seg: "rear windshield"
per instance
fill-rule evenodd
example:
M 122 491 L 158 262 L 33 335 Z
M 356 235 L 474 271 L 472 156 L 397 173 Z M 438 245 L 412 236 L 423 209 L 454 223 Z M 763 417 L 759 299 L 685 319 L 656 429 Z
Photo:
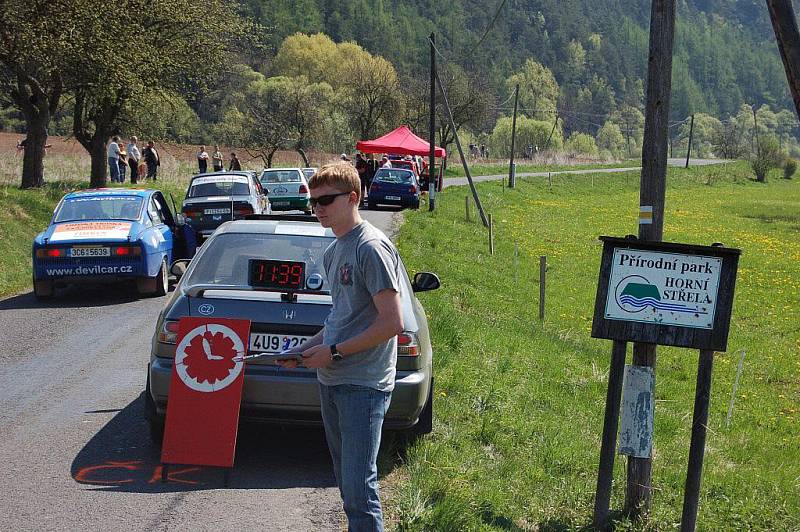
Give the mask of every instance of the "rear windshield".
M 94 196 L 92 197 L 79 197 L 65 199 L 55 214 L 53 222 L 61 222 L 81 220 L 124 220 L 133 221 L 138 220 L 142 205 L 142 198 L 137 196 Z
M 286 183 L 293 182 L 301 182 L 301 173 L 297 170 L 269 170 L 262 173 L 260 180 L 262 184 Z
M 390 183 L 412 183 L 413 175 L 410 171 L 401 169 L 392 169 L 384 168 L 378 170 L 375 175 L 374 180 Z
M 248 268 L 250 259 L 283 260 L 301 262 L 305 262 L 305 275 L 306 281 L 312 274 L 320 274 L 323 279 L 322 291 L 329 291 L 323 265 L 323 253 L 335 238 L 319 236 L 252 233 L 225 233 L 210 239 L 205 245 L 200 255 L 194 259 L 196 263 L 186 280 L 185 286 L 204 284 L 212 284 L 242 286 L 248 286 Z
M 239 181 L 222 181 L 212 182 L 205 181 L 193 183 L 189 189 L 187 197 L 191 198 L 204 197 L 240 195 L 249 195 L 250 191 L 248 183 Z

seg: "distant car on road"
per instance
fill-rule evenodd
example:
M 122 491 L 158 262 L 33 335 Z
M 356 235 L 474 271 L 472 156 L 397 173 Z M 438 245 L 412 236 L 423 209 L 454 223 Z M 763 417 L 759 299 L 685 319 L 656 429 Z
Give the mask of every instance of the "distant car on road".
M 198 174 L 192 178 L 182 205 L 182 211 L 188 222 L 198 234 L 201 242 L 210 236 L 222 223 L 235 219 L 241 219 L 250 214 L 269 214 L 270 206 L 265 190 L 253 172 L 223 172 Z
M 332 305 L 330 289 L 323 265 L 323 254 L 336 237 L 330 229 L 323 228 L 312 216 L 273 215 L 257 220 L 236 221 L 224 224 L 212 235 L 188 266 L 157 321 L 146 382 L 145 409 L 154 442 L 161 443 L 172 368 L 175 356 L 178 322 L 184 316 L 250 319 L 251 323 L 248 353 L 276 353 L 302 344 L 321 329 Z M 432 349 L 425 312 L 414 293 L 438 288 L 439 280 L 433 273 L 419 272 L 411 282 L 402 266 L 401 301 L 405 329 L 398 337 L 396 384 L 384 425 L 390 429 L 411 431 L 419 434 L 431 432 L 433 389 Z M 290 369 L 282 368 L 271 361 L 256 358 L 245 362 L 241 418 L 287 424 L 321 424 L 317 371 L 301 367 Z M 233 360 L 209 360 L 208 364 L 218 364 L 221 368 L 232 367 Z M 176 264 L 172 271 L 178 275 L 184 265 Z
M 376 172 L 369 189 L 368 196 L 368 205 L 370 209 L 374 209 L 380 204 L 407 207 L 418 210 L 420 202 L 420 187 L 416 176 L 413 171 L 407 169 L 389 168 L 381 168 Z
M 192 257 L 195 245 L 191 231 L 185 232 L 181 220 L 173 216 L 162 193 L 157 190 L 113 189 L 93 189 L 66 194 L 56 207 L 49 227 L 34 238 L 32 252 L 34 294 L 39 300 L 53 297 L 56 288 L 70 284 L 104 283 L 129 280 L 136 280 L 139 293 L 143 294 L 164 295 L 168 289 L 168 270 L 173 259 Z
M 311 214 L 310 195 L 307 178 L 301 168 L 277 168 L 263 170 L 260 177 L 261 184 L 267 189 L 271 205 L 272 211 L 300 210 L 307 214 Z
M 301 169 L 303 173 L 307 180 L 311 178 L 318 170 L 318 168 L 314 167 L 307 167 Z

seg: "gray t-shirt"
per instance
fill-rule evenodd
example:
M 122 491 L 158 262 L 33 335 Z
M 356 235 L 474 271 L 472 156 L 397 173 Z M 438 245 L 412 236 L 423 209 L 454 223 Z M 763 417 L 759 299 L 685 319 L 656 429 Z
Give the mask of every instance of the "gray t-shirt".
M 378 316 L 372 297 L 383 289 L 391 289 L 400 294 L 400 260 L 398 252 L 390 240 L 378 229 L 364 221 L 329 246 L 324 255 L 324 265 L 331 291 L 333 307 L 325 322 L 324 344 L 329 345 L 342 342 L 359 334 L 368 328 Z M 371 348 L 357 353 L 348 353 L 344 359 L 318 371 L 318 380 L 325 385 L 355 384 L 389 392 L 394 388 L 397 356 L 397 337 Z

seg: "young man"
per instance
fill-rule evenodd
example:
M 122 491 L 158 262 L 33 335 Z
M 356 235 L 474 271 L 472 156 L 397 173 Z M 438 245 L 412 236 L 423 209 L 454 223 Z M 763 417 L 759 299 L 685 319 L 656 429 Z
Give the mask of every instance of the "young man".
M 141 153 L 137 145 L 138 140 L 136 136 L 130 136 L 130 142 L 127 147 L 128 161 L 130 169 L 131 183 L 136 184 L 138 180 L 138 169 L 139 161 L 141 158 Z
M 332 228 L 337 240 L 325 251 L 324 265 L 334 304 L 322 330 L 303 345 L 303 366 L 317 369 L 325 432 L 350 531 L 382 531 L 384 526 L 378 490 L 376 462 L 384 416 L 388 408 L 394 384 L 396 369 L 397 334 L 403 330 L 400 296 L 400 260 L 396 249 L 387 236 L 359 216 L 360 182 L 355 168 L 345 161 L 324 166 L 309 180 L 311 203 L 322 226 Z M 295 361 L 282 361 L 281 366 L 296 367 Z
M 206 151 L 205 146 L 201 146 L 197 155 L 198 169 L 200 174 L 207 173 L 208 164 L 209 156 Z
M 119 143 L 120 140 L 118 136 L 113 136 L 107 147 L 107 156 L 110 173 L 111 182 L 120 182 L 119 165 L 120 152 Z
M 157 172 L 160 165 L 160 157 L 157 150 L 154 145 L 154 141 L 150 140 L 144 149 L 142 154 L 147 167 L 147 171 L 146 178 L 154 181 L 157 180 Z

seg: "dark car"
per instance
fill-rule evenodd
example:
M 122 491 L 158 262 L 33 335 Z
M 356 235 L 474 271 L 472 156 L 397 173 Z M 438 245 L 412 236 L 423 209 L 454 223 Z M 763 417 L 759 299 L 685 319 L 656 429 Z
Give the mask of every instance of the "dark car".
M 49 227 L 34 238 L 32 254 L 34 296 L 41 300 L 54 296 L 57 287 L 69 284 L 106 283 L 135 279 L 140 294 L 164 295 L 168 289 L 168 269 L 173 259 L 189 258 L 193 255 L 195 245 L 193 232 L 172 214 L 162 193 L 156 190 L 112 189 L 95 189 L 70 193 L 64 196 L 55 209 Z
M 146 412 L 154 441 L 161 443 L 171 374 L 175 357 L 178 322 L 184 316 L 202 316 L 249 319 L 251 323 L 248 353 L 275 353 L 301 344 L 320 331 L 333 304 L 323 265 L 323 254 L 336 237 L 330 229 L 323 228 L 313 217 L 284 215 L 226 223 L 213 234 L 191 262 L 159 317 L 153 339 L 145 395 Z M 403 266 L 400 280 L 404 330 L 398 337 L 396 382 L 384 425 L 389 429 L 409 430 L 419 434 L 431 432 L 433 387 L 431 346 L 426 315 L 414 292 L 437 289 L 440 281 L 433 273 L 419 272 L 411 283 Z M 285 424 L 321 424 L 317 371 L 301 367 L 293 369 L 280 368 L 274 361 L 256 358 L 245 361 L 241 419 Z M 264 261 L 269 261 L 269 266 L 297 273 L 297 281 L 265 285 L 257 276 Z
M 269 214 L 270 207 L 266 191 L 261 185 L 254 172 L 220 172 L 200 174 L 192 178 L 182 205 L 182 211 L 188 222 L 196 231 L 200 241 L 205 240 L 224 222 L 242 218 L 252 214 Z
M 406 169 L 382 168 L 376 172 L 369 189 L 368 198 L 368 205 L 370 209 L 375 209 L 379 204 L 406 207 L 418 210 L 420 202 L 420 187 L 414 172 Z

